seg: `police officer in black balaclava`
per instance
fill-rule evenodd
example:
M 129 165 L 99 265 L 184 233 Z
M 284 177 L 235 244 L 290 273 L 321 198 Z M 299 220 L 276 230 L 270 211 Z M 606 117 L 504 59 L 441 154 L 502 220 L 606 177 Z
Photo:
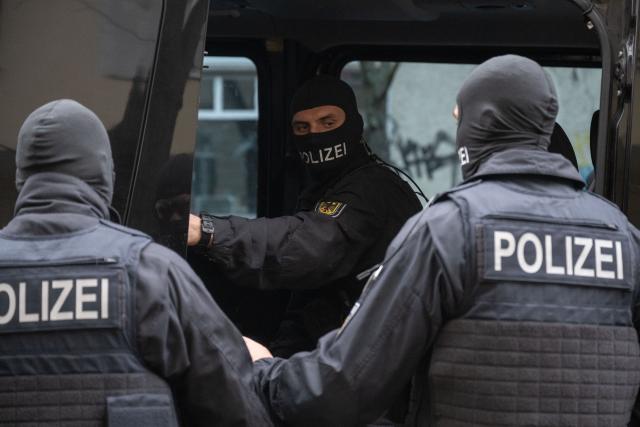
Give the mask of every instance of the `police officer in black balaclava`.
M 346 83 L 330 76 L 323 75 L 308 81 L 297 91 L 292 101 L 291 108 L 293 114 L 292 123 L 294 144 L 314 185 L 321 185 L 327 181 L 340 176 L 342 171 L 356 168 L 368 161 L 370 156 L 365 146 L 363 138 L 363 120 L 357 109 L 354 93 Z
M 628 425 L 640 383 L 640 350 L 638 342 L 640 259 L 640 234 L 614 204 L 588 192 L 574 166 L 561 155 L 547 151 L 559 105 L 552 80 L 536 62 L 517 56 L 509 55 L 494 58 L 478 66 L 465 81 L 458 95 L 458 145 L 465 182 L 433 199 L 429 207 L 409 220 L 387 250 L 384 263 L 371 276 L 363 294 L 342 327 L 322 337 L 315 351 L 297 354 L 286 360 L 268 357 L 255 362 L 259 385 L 279 422 L 293 426 L 364 425 L 374 420 L 392 404 L 408 381 L 412 383 L 410 406 L 398 424 L 410 426 L 495 426 Z
M 348 85 L 334 76 L 315 76 L 302 85 L 293 97 L 291 122 L 294 146 L 308 174 L 308 184 L 298 199 L 297 211 L 294 215 L 271 218 L 246 219 L 234 216 L 217 218 L 203 213 L 202 219 L 192 215 L 189 233 L 189 244 L 198 246 L 216 268 L 235 284 L 265 289 L 289 289 L 294 291 L 284 320 L 271 347 L 275 354 L 283 356 L 314 347 L 319 337 L 342 323 L 361 291 L 363 283 L 356 279 L 356 275 L 381 261 L 386 247 L 405 221 L 421 207 L 413 191 L 397 174 L 370 156 L 363 141 L 363 121 L 358 111 L 354 94 Z
M 153 242 L 142 233 L 109 221 L 114 179 L 114 168 L 108 135 L 97 115 L 75 101 L 62 99 L 47 103 L 30 114 L 19 132 L 16 156 L 16 186 L 19 191 L 14 218 L 0 233 L 0 395 L 12 397 L 2 403 L 0 426 L 21 424 L 56 425 L 178 426 L 228 425 L 271 426 L 268 414 L 255 393 L 251 362 L 241 336 L 212 299 L 196 275 L 180 256 Z

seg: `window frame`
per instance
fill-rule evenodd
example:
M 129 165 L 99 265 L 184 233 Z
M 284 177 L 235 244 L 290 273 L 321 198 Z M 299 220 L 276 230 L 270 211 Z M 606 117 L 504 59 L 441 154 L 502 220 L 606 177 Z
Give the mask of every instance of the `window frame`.
M 561 50 L 548 48 L 496 47 L 461 47 L 439 46 L 403 47 L 391 48 L 387 46 L 364 46 L 344 46 L 328 50 L 322 54 L 316 65 L 319 73 L 325 73 L 340 76 L 346 65 L 355 61 L 376 61 L 433 64 L 461 64 L 474 65 L 479 64 L 494 56 L 508 54 L 516 54 L 528 57 L 538 62 L 544 67 L 588 68 L 601 70 L 599 107 L 601 112 L 607 102 L 607 93 L 606 88 L 610 78 L 605 56 L 606 52 L 599 52 L 593 49 L 571 48 Z M 597 148 L 606 143 L 599 132 Z M 597 159 L 593 164 L 594 169 L 598 171 L 601 160 Z M 602 125 L 603 116 L 598 124 Z
M 515 54 L 528 57 L 538 62 L 543 66 L 595 68 L 603 68 L 603 58 L 599 52 L 592 49 L 572 48 L 561 51 L 557 49 L 544 48 L 500 47 L 466 47 L 444 46 L 413 47 L 365 46 L 345 46 L 338 48 L 330 49 L 323 53 L 317 65 L 318 72 L 339 76 L 342 69 L 347 63 L 354 61 L 379 61 L 462 64 L 479 64 L 495 56 L 507 54 Z
M 249 121 L 254 120 L 259 121 L 259 87 L 258 82 L 259 78 L 257 65 L 252 59 L 244 55 L 239 55 L 236 57 L 217 55 L 206 55 L 203 61 L 203 80 L 208 74 L 213 81 L 212 88 L 212 109 L 198 107 L 198 120 L 244 120 Z M 254 73 L 253 84 L 253 108 L 249 109 L 226 109 L 224 105 L 224 82 L 230 72 L 237 73 Z M 215 71 L 211 70 L 214 66 Z

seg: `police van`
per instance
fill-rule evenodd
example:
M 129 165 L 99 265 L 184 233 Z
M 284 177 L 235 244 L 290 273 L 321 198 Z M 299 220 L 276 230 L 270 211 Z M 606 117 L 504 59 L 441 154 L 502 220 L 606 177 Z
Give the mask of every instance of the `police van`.
M 111 140 L 116 172 L 114 206 L 125 225 L 140 229 L 186 257 L 210 287 L 214 297 L 245 334 L 267 343 L 278 326 L 289 295 L 285 292 L 264 292 L 234 288 L 188 253 L 186 243 L 188 213 L 206 211 L 212 214 L 273 217 L 291 213 L 304 176 L 291 142 L 289 100 L 299 84 L 318 72 L 340 76 L 354 87 L 365 122 L 365 135 L 374 152 L 409 175 L 429 197 L 454 186 L 461 180 L 455 144 L 455 122 L 451 116 L 458 88 L 474 65 L 498 54 L 515 53 L 533 58 L 547 69 L 558 87 L 560 103 L 559 122 L 571 142 L 576 166 L 590 188 L 620 206 L 636 226 L 640 226 L 640 92 L 638 57 L 638 16 L 640 4 L 637 0 L 227 0 L 133 0 L 116 2 L 108 0 L 1 0 L 0 11 L 0 228 L 12 218 L 15 199 L 15 155 L 17 131 L 25 117 L 36 107 L 55 98 L 72 98 L 91 108 L 105 124 Z M 522 238 L 504 231 L 499 240 L 499 262 L 510 262 Z M 601 273 L 619 280 L 624 272 L 614 265 Z M 581 271 L 577 258 L 566 263 L 576 274 Z M 577 251 L 598 242 L 573 242 Z M 544 236 L 535 237 L 542 251 L 546 249 Z M 616 242 L 610 242 L 610 253 L 616 254 Z

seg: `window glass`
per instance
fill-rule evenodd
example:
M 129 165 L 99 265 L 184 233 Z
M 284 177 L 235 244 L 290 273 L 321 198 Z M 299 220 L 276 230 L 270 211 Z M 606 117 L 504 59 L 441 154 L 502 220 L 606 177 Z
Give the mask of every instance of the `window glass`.
M 201 85 L 199 101 L 199 109 L 212 110 L 214 107 L 214 91 L 213 84 L 214 80 L 212 75 L 204 75 L 201 81 Z
M 251 217 L 256 217 L 257 187 L 257 78 L 255 65 L 249 59 L 241 57 L 217 57 L 207 56 L 205 60 L 200 97 L 200 106 L 192 190 L 192 211 L 197 213 L 203 211 L 213 214 L 226 215 L 230 214 Z
M 599 110 L 600 98 L 601 68 L 544 67 L 553 78 L 558 93 L 559 103 L 559 112 L 557 121 L 562 127 L 572 143 L 577 159 L 581 174 L 585 180 L 590 180 L 594 170 L 590 153 L 590 132 L 592 116 L 595 111 Z
M 457 94 L 462 83 L 475 66 L 471 64 L 456 64 L 362 61 L 354 61 L 344 66 L 341 77 L 355 89 L 359 108 L 365 119 L 365 137 L 376 154 L 407 172 L 429 197 L 454 186 L 462 180 L 455 146 L 456 124 L 452 114 Z M 560 102 L 560 113 L 558 121 L 572 141 L 582 176 L 586 179 L 593 171 L 589 152 L 589 132 L 592 113 L 599 108 L 601 69 L 546 67 L 556 84 Z
M 256 92 L 254 87 L 256 79 L 254 74 L 232 76 L 231 75 L 223 77 L 224 93 L 223 110 L 251 110 L 255 109 L 254 98 Z
M 64 98 L 74 99 L 94 111 L 106 127 L 110 138 L 116 175 L 113 205 L 119 212 L 124 213 L 132 179 L 139 135 L 144 116 L 146 93 L 153 65 L 157 39 L 163 6 L 161 2 L 142 0 L 115 2 L 108 0 L 62 0 L 54 2 L 47 0 L 3 0 L 0 5 L 0 92 L 2 98 L 0 112 L 0 229 L 11 219 L 16 198 L 15 183 L 15 154 L 18 132 L 25 118 L 36 108 L 49 101 Z

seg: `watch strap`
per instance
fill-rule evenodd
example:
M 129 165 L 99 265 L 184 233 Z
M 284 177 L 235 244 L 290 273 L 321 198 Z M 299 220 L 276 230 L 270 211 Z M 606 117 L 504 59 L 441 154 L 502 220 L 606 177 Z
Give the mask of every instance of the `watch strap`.
M 205 213 L 200 213 L 201 223 L 201 236 L 199 241 L 198 246 L 208 249 L 213 245 L 215 229 L 214 224 L 215 217 L 212 216 Z

